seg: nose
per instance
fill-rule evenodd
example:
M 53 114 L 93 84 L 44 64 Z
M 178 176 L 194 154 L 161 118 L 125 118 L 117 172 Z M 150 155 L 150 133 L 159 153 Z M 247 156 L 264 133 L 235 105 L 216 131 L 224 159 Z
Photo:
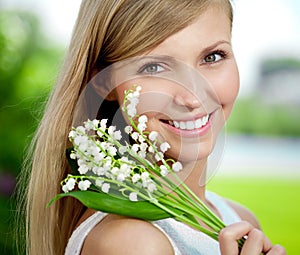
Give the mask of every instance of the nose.
M 191 92 L 184 90 L 186 91 L 179 91 L 175 94 L 174 99 L 175 104 L 180 105 L 178 106 L 183 106 L 187 107 L 191 109 L 193 109 L 201 107 L 201 103 L 197 97 Z

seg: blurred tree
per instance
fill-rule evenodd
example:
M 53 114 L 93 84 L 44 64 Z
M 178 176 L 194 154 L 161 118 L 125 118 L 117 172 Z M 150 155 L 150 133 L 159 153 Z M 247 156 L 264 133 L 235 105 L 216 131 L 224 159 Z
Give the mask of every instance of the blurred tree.
M 11 196 L 14 190 L 16 177 L 20 171 L 26 146 L 30 141 L 40 115 L 43 109 L 44 102 L 50 87 L 54 82 L 63 52 L 61 48 L 54 46 L 53 42 L 49 43 L 42 34 L 37 17 L 29 13 L 14 11 L 7 11 L 1 10 L 0 15 L 0 120 L 0 220 L 0 254 L 15 254 L 13 242 L 12 229 L 10 225 L 13 215 L 11 212 L 15 202 Z

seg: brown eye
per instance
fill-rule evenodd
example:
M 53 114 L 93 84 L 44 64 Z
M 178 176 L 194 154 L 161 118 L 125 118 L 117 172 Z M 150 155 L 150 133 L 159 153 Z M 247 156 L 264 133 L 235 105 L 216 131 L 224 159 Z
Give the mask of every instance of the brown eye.
M 150 65 L 146 68 L 145 69 L 146 72 L 151 73 L 157 72 L 158 68 L 158 66 L 153 64 L 154 65 Z
M 224 55 L 221 53 L 213 53 L 208 55 L 204 58 L 204 62 L 207 63 L 212 63 L 220 61 L 222 58 L 223 60 Z
M 148 64 L 144 66 L 140 72 L 142 73 L 151 74 L 159 73 L 165 70 L 161 65 L 154 63 L 150 63 L 152 64 Z
M 207 62 L 213 62 L 217 59 L 216 58 L 215 54 L 210 55 L 205 58 L 206 63 Z

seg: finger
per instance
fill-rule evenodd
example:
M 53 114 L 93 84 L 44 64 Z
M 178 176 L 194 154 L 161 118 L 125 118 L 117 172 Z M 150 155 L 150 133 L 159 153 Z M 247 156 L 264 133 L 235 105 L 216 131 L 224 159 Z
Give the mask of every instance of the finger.
M 269 255 L 287 255 L 286 251 L 283 247 L 279 245 L 276 245 L 272 247 L 270 251 L 265 254 Z
M 259 230 L 254 228 L 248 234 L 247 240 L 245 242 L 241 251 L 241 255 L 251 255 L 256 254 L 258 255 L 262 253 L 260 252 L 264 252 L 265 254 L 269 254 L 267 252 L 271 250 L 272 246 L 272 244 L 268 238 L 264 235 L 262 231 Z
M 252 230 L 255 228 L 249 223 L 245 221 L 235 223 L 228 226 L 221 230 L 219 234 L 219 239 L 221 254 L 224 255 L 235 255 L 239 253 L 238 245 L 237 241 L 246 235 Z

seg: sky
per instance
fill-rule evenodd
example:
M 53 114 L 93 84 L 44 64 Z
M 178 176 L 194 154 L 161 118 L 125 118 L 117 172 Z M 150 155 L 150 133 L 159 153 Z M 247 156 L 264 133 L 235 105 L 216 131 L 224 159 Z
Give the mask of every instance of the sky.
M 300 0 L 233 0 L 234 12 L 233 37 L 233 46 L 240 71 L 241 81 L 241 89 L 240 94 L 247 94 L 253 90 L 253 86 L 258 78 L 258 67 L 262 58 L 282 56 L 300 58 L 300 14 Z M 45 0 L 41 1 L 33 0 L 2 0 L 0 4 L 0 8 L 10 8 L 17 7 L 23 9 L 28 9 L 36 12 L 41 18 L 43 29 L 52 41 L 58 42 L 64 46 L 68 45 L 73 26 L 77 16 L 81 0 Z

